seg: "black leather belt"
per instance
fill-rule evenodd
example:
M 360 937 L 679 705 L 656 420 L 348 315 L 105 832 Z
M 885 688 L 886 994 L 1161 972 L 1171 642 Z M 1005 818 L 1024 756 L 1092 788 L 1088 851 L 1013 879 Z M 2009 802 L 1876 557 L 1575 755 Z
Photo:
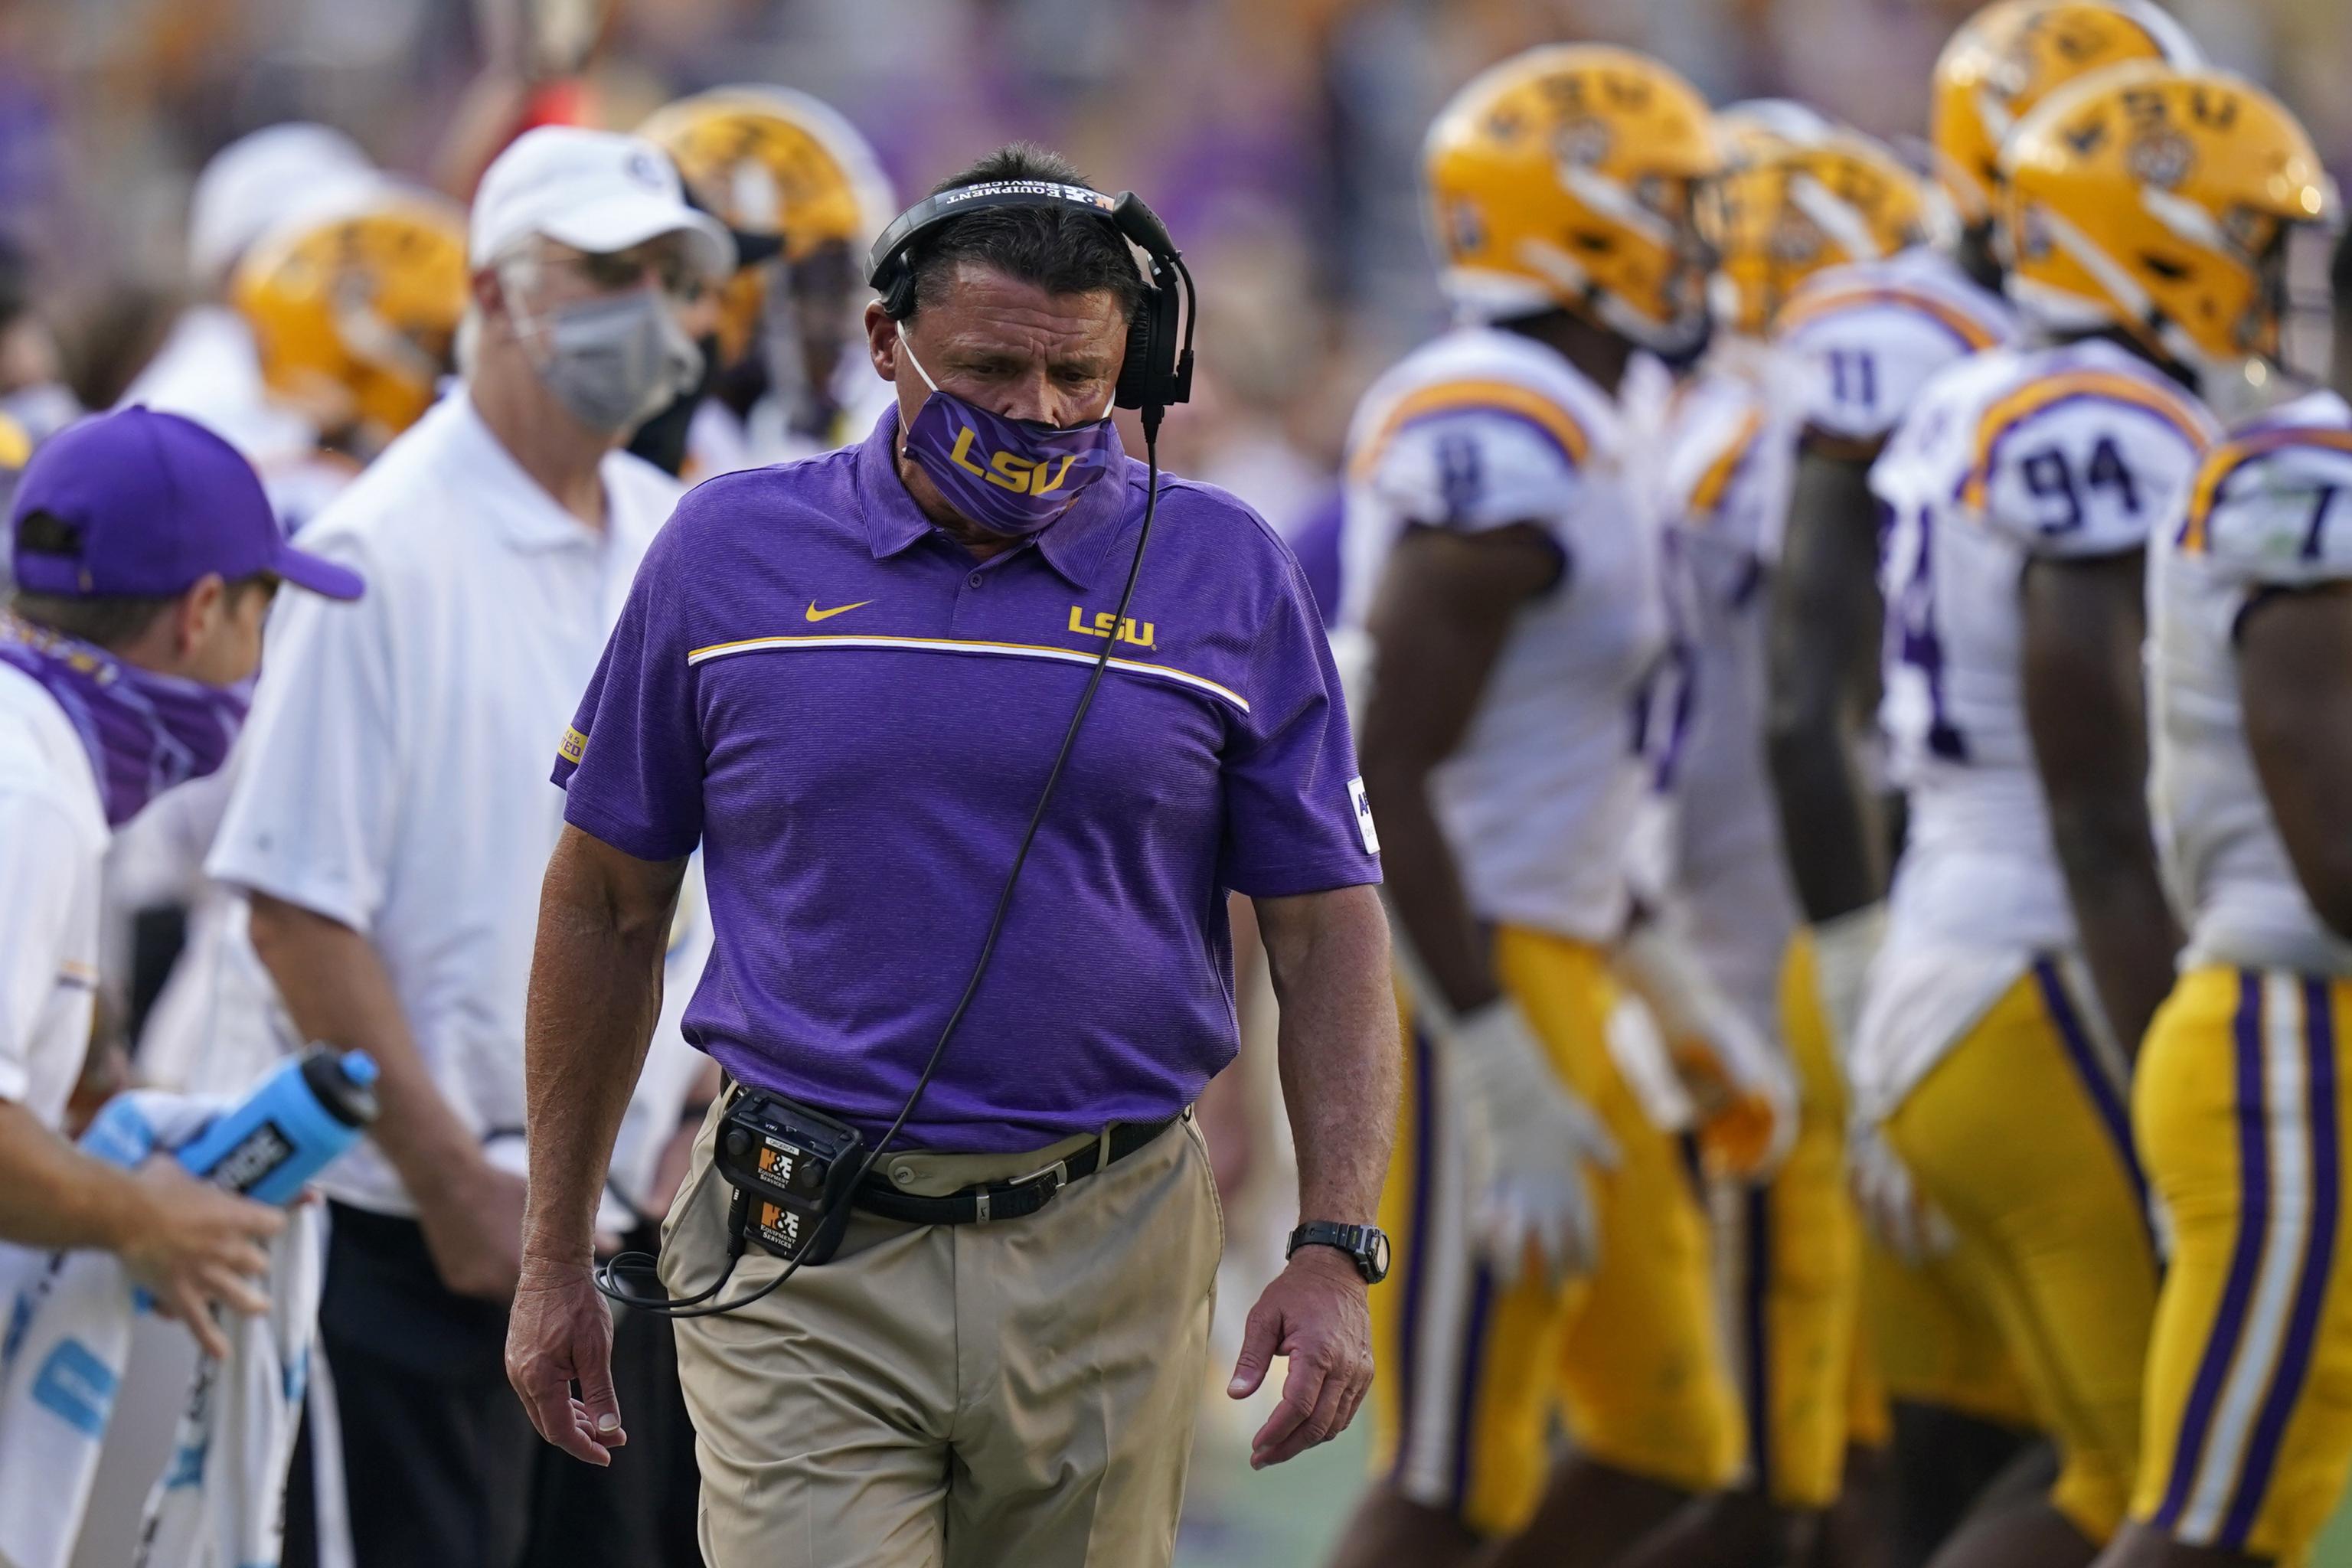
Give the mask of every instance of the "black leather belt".
M 1032 1215 L 1045 1207 L 1063 1188 L 1148 1146 L 1181 1119 L 1180 1115 L 1155 1123 L 1120 1124 L 1112 1129 L 1107 1140 L 1099 1138 L 1031 1174 L 1006 1182 L 972 1186 L 945 1196 L 931 1197 L 904 1193 L 878 1174 L 869 1173 L 856 1194 L 855 1206 L 883 1217 L 916 1225 L 951 1225 L 1009 1220 Z

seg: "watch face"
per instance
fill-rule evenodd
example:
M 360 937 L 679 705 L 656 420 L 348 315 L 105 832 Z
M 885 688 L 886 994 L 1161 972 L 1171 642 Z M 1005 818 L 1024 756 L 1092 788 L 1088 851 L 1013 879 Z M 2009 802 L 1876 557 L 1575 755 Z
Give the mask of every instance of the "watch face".
M 1391 1263 L 1391 1244 L 1385 1233 L 1376 1228 L 1367 1227 L 1369 1241 L 1367 1250 L 1370 1266 L 1369 1283 L 1378 1283 L 1387 1276 Z

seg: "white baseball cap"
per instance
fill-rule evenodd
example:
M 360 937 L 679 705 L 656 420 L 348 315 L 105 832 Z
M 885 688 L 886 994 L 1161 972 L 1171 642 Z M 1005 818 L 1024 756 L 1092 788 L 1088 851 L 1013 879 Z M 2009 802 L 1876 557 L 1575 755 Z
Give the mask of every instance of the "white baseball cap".
M 736 252 L 731 233 L 716 219 L 688 205 L 675 164 L 653 143 L 638 136 L 567 126 L 543 126 L 526 132 L 504 150 L 483 174 L 470 212 L 469 263 L 478 268 L 499 259 L 529 236 L 541 236 L 587 253 L 620 252 L 666 233 L 686 233 L 706 273 L 715 280 L 733 271 Z
M 321 202 L 338 199 L 380 177 L 365 153 L 349 136 L 326 125 L 291 121 L 265 127 L 227 144 L 205 165 L 192 187 L 189 210 L 189 263 L 193 279 L 200 289 L 215 284 L 260 235 Z

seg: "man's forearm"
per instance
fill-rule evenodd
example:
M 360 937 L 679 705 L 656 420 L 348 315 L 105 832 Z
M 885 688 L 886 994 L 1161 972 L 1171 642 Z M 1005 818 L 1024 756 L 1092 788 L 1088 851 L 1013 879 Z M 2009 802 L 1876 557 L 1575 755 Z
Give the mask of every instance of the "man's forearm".
M 1362 887 L 1256 902 L 1281 1013 L 1278 1039 L 1279 1067 L 1299 1168 L 1301 1218 L 1370 1224 L 1376 1215 L 1394 1132 L 1401 1071 L 1401 1057 L 1385 913 L 1373 888 Z
M 393 984 L 374 947 L 363 935 L 331 919 L 257 892 L 251 897 L 253 941 L 303 1039 L 364 1050 L 377 1062 L 379 1115 L 370 1132 L 414 1195 L 425 1196 L 438 1179 L 466 1169 L 479 1156 L 479 1145 L 441 1094 L 415 1042 Z
M 1853 766 L 1850 735 L 1841 722 L 1816 727 L 1775 729 L 1769 751 L 1788 863 L 1807 920 L 1815 923 L 1836 919 L 1877 901 L 1885 893 L 1886 877 L 1878 847 L 1887 836 Z
M 1881 615 L 1876 584 L 1875 518 L 1864 464 L 1809 452 L 1801 462 L 1783 552 L 1773 584 L 1769 647 L 1769 761 L 1780 812 L 1786 856 L 1807 918 L 1818 924 L 1876 901 L 1885 893 L 1885 831 L 1856 768 L 1853 715 L 1867 710 L 1874 686 Z
M 524 1258 L 583 1264 L 592 1258 L 593 1214 L 613 1147 L 662 1007 L 662 963 L 674 895 L 656 907 L 624 897 L 599 870 L 595 845 L 569 828 L 550 862 L 543 889 L 529 992 L 525 1041 L 527 1142 L 532 1153 L 523 1238 Z
M 2091 826 L 2088 838 L 2063 839 L 2067 851 L 2062 855 L 2084 954 L 2116 1041 L 2126 1057 L 2136 1057 L 2148 1025 L 2171 988 L 2182 937 L 2173 919 L 2153 852 L 2134 838 L 2149 828 L 2145 815 L 2134 812 L 2122 821 Z
M 1374 798 L 1381 803 L 1385 894 L 1418 970 L 1407 973 L 1439 988 L 1442 1001 L 1458 1015 L 1474 1011 L 1499 995 L 1483 931 L 1471 913 L 1459 872 L 1430 804 L 1425 775 L 1400 773 L 1373 780 Z
M 2126 1053 L 2136 1053 L 2147 1025 L 2170 987 L 2181 938 L 2162 883 L 2146 789 L 2148 761 L 2142 651 L 2146 635 L 2143 557 L 2135 552 L 2082 561 L 2036 561 L 2024 575 L 2021 665 L 2028 730 L 2080 939 L 2108 1022 Z
M 142 1200 L 131 1173 L 84 1153 L 16 1101 L 0 1100 L 0 1240 L 40 1250 L 90 1247 L 112 1249 L 118 1245 L 132 1206 Z

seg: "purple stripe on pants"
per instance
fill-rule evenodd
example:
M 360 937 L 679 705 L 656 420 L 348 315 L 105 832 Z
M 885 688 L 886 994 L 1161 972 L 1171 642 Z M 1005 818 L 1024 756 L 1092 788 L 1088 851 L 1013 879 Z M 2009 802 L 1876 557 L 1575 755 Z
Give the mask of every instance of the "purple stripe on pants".
M 2237 1235 L 2221 1300 L 2184 1410 L 2166 1491 L 2152 1522 L 2168 1534 L 2176 1531 L 2208 1438 L 2219 1394 L 2242 1334 L 2246 1310 L 2260 1263 L 2270 1211 L 2270 1175 L 2263 1100 L 2261 976 L 2253 970 L 2240 971 L 2240 1002 L 2233 1026 L 2242 1197 Z

